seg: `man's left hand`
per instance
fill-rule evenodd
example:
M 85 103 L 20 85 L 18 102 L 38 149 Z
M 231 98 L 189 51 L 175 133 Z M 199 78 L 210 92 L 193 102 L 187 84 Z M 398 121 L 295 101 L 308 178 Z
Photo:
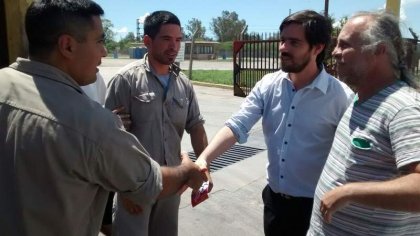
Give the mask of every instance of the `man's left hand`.
M 322 215 L 324 220 L 329 223 L 330 223 L 332 219 L 332 215 L 338 210 L 342 208 L 348 204 L 349 203 L 350 193 L 349 188 L 347 185 L 343 185 L 336 188 L 326 193 L 325 194 L 322 198 L 320 204 L 320 211 Z

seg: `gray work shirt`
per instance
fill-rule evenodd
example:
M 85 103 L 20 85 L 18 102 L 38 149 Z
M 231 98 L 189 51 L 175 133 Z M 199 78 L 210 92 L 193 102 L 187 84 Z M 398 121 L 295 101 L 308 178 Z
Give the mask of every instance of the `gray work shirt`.
M 176 65 L 171 65 L 169 77 L 169 84 L 166 92 L 158 78 L 153 74 L 148 62 L 146 53 L 145 58 L 134 62 L 124 67 L 112 79 L 108 87 L 105 104 L 106 107 L 112 110 L 120 106 L 125 106 L 125 112 L 130 113 L 132 122 L 130 132 L 136 136 L 155 160 L 162 165 L 174 166 L 180 164 L 180 145 L 184 130 L 189 132 L 191 128 L 198 124 L 204 123 L 192 85 L 188 79 L 180 70 Z
M 159 165 L 149 158 L 148 154 L 135 137 L 122 129 L 121 123 L 115 115 L 87 97 L 75 81 L 65 73 L 54 67 L 41 63 L 19 58 L 16 63 L 0 71 L 0 215 L 0 235 L 98 235 L 99 230 L 109 191 L 123 192 L 137 203 L 153 202 L 162 189 L 161 176 Z

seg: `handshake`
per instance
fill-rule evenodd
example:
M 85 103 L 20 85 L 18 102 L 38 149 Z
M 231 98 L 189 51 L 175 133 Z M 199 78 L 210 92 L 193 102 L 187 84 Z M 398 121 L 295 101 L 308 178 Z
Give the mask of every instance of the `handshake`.
M 181 153 L 181 157 L 182 161 L 180 166 L 171 168 L 165 167 L 161 167 L 163 183 L 163 189 L 159 197 L 163 197 L 167 195 L 173 194 L 173 187 L 181 183 L 176 180 L 182 180 L 183 182 L 177 191 L 180 195 L 189 187 L 193 189 L 191 198 L 192 206 L 194 206 L 208 198 L 208 193 L 212 190 L 213 185 L 209 171 L 209 165 L 203 158 L 198 158 L 194 165 L 187 153 Z M 129 113 L 125 112 L 124 106 L 120 106 L 111 111 L 119 117 L 126 131 L 130 130 L 132 121 Z M 122 197 L 124 205 L 133 206 L 129 209 L 142 209 L 138 206 L 134 207 L 135 204 L 126 198 Z M 132 212 L 139 212 L 136 210 L 132 210 Z
M 193 166 L 189 166 L 192 164 L 192 163 L 186 153 L 181 154 L 182 161 L 181 165 L 185 165 L 190 167 L 193 173 L 187 183 L 180 191 L 180 194 L 185 191 L 187 187 L 191 187 L 193 190 L 191 194 L 191 203 L 193 207 L 194 207 L 208 198 L 208 193 L 212 190 L 213 185 L 209 171 L 209 166 L 206 161 L 202 159 L 198 159 Z
M 191 161 L 187 153 L 181 153 L 181 165 L 174 167 L 161 166 L 162 182 L 163 189 L 158 197 L 158 199 L 177 194 L 181 195 L 188 187 L 192 188 L 191 199 L 191 203 L 193 207 L 200 203 L 208 198 L 208 193 L 212 190 L 213 185 L 209 171 L 208 165 L 204 160 L 198 159 L 195 163 Z M 124 208 L 131 214 L 139 214 L 143 211 L 142 207 L 126 197 L 120 196 Z

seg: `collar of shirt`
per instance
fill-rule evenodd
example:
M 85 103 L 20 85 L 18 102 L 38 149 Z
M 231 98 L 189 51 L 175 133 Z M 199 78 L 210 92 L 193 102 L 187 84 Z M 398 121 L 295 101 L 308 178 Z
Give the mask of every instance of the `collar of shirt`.
M 307 85 L 303 88 L 301 89 L 312 89 L 316 88 L 320 90 L 323 94 L 326 94 L 328 87 L 328 79 L 329 75 L 325 70 L 323 67 L 321 71 L 311 83 Z M 284 73 L 282 76 L 287 78 L 289 81 L 289 73 L 283 72 Z
M 9 67 L 29 74 L 35 74 L 40 76 L 45 77 L 51 80 L 65 84 L 72 87 L 80 93 L 83 93 L 82 89 L 74 79 L 70 76 L 56 67 L 40 62 L 23 58 L 17 58 L 16 62 L 10 65 Z

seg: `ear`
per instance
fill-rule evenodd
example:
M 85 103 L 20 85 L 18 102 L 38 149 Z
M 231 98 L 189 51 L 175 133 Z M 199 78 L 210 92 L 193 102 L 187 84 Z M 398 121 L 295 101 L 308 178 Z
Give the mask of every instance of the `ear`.
M 143 39 L 144 44 L 147 48 L 151 48 L 150 47 L 152 44 L 153 39 L 149 36 L 147 35 L 145 35 Z
M 325 47 L 325 44 L 315 44 L 313 47 L 314 53 L 316 56 L 320 54 Z
M 381 55 L 385 54 L 387 50 L 387 46 L 382 42 L 380 43 L 378 43 L 375 50 L 374 54 L 377 55 Z
M 58 39 L 58 50 L 63 57 L 69 58 L 73 57 L 73 53 L 76 45 L 75 43 L 75 39 L 72 36 L 65 34 L 61 35 L 60 35 Z

